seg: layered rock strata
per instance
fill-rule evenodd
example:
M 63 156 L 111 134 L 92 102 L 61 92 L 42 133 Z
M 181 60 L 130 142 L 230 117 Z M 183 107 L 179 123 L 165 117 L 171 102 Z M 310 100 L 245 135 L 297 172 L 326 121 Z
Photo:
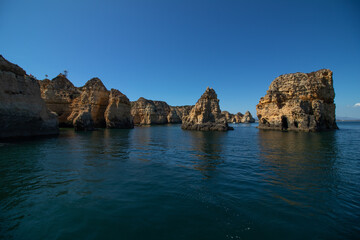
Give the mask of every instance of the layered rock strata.
M 75 87 L 64 75 L 60 74 L 51 81 L 47 79 L 40 81 L 41 96 L 45 101 L 48 107 L 58 115 L 59 123 L 60 127 L 73 127 L 77 130 L 91 130 L 95 128 L 100 128 L 104 127 L 113 128 L 133 128 L 132 118 L 130 112 L 130 102 L 127 97 L 117 90 L 113 89 L 109 92 L 99 78 L 93 78 L 87 82 L 83 87 Z
M 191 110 L 188 116 L 184 116 L 182 124 L 182 129 L 190 130 L 207 131 L 225 131 L 233 129 L 228 126 L 225 116 L 221 114 L 219 103 L 216 92 L 211 88 L 207 88 L 203 95 L 200 98 L 195 105 Z
M 11 63 L 0 55 L 0 138 L 25 137 L 58 134 L 58 121 L 56 115 L 47 108 L 40 94 L 39 84 L 36 79 L 28 76 L 24 70 L 17 65 Z
M 264 129 L 287 130 L 316 131 L 337 129 L 335 117 L 335 106 L 334 102 L 335 94 L 333 84 L 332 71 L 328 69 L 322 69 L 318 71 L 309 73 L 297 73 L 281 75 L 272 82 L 266 95 L 260 99 L 259 103 L 256 108 L 259 121 L 259 128 Z
M 181 123 L 184 116 L 188 115 L 190 111 L 193 106 L 169 106 L 166 102 L 162 101 L 155 101 L 146 99 L 142 97 L 137 100 L 138 101 L 131 102 L 131 113 L 135 125 L 145 125 L 160 124 L 177 123 Z

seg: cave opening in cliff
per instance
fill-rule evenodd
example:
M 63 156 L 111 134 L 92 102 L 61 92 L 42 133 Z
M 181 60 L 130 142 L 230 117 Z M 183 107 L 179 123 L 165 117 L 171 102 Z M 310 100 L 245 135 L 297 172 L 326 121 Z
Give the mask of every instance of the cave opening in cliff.
M 288 128 L 288 122 L 287 117 L 283 116 L 281 118 L 281 130 L 287 130 Z

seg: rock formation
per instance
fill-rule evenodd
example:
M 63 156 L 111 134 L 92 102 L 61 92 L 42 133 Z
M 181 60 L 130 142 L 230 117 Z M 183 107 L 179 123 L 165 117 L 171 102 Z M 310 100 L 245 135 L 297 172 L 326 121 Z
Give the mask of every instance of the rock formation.
M 170 112 L 167 117 L 168 121 L 168 123 L 182 123 L 182 120 L 185 116 L 189 115 L 190 112 L 193 107 L 194 106 L 188 105 L 184 105 L 186 106 L 170 106 Z
M 249 111 L 245 111 L 247 112 L 242 116 L 241 121 L 241 123 L 254 123 L 255 121 L 255 119 L 254 119 Z
M 170 108 L 168 104 L 166 102 L 160 101 L 156 101 L 148 100 L 142 97 L 136 101 L 131 103 L 131 113 L 135 125 L 140 125 L 161 124 L 165 124 L 168 122 L 167 117 L 170 112 Z
M 94 130 L 94 124 L 90 110 L 90 108 L 86 109 L 84 109 L 80 111 L 76 114 L 74 114 L 73 124 L 75 131 L 90 131 Z
M 93 78 L 87 82 L 83 87 L 75 87 L 64 75 L 60 74 L 51 81 L 47 79 L 40 81 L 41 96 L 45 101 L 48 107 L 58 115 L 59 123 L 60 127 L 73 127 L 77 130 L 91 130 L 95 128 L 107 127 L 110 128 L 133 128 L 132 119 L 130 113 L 130 103 L 127 97 L 117 90 L 108 91 L 99 78 Z
M 50 112 L 41 98 L 39 85 L 36 79 L 29 77 L 23 69 L 16 65 L 11 63 L 0 55 L 0 138 L 22 137 L 58 134 L 58 123 L 56 115 Z
M 207 88 L 205 92 L 190 111 L 189 115 L 184 117 L 182 124 L 182 129 L 190 130 L 209 131 L 227 131 L 233 128 L 229 127 L 225 118 L 221 113 L 219 102 L 216 92 L 211 88 Z
M 226 119 L 228 123 L 254 123 L 255 121 L 255 119 L 254 119 L 249 111 L 246 112 L 245 115 L 239 112 L 236 114 L 232 114 L 227 111 L 222 111 L 222 113 Z
M 110 93 L 109 102 L 105 112 L 106 127 L 109 128 L 133 128 L 134 126 L 133 120 L 131 114 L 131 105 L 129 99 L 123 94 L 119 91 L 115 89 L 111 89 Z
M 45 100 L 47 107 L 58 115 L 59 125 L 61 127 L 73 127 L 73 117 L 69 118 L 73 111 L 72 107 L 73 101 L 81 95 L 81 91 L 77 88 L 67 79 L 65 75 L 60 74 L 52 80 L 46 79 L 39 81 L 41 93 L 41 97 Z
M 259 128 L 264 129 L 289 130 L 315 131 L 337 129 L 335 118 L 335 108 L 334 99 L 335 95 L 333 86 L 332 71 L 327 69 L 323 69 L 318 71 L 310 73 L 298 73 L 281 75 L 272 82 L 266 95 L 260 99 L 257 109 L 257 115 L 259 119 Z
M 106 126 L 104 114 L 109 102 L 109 92 L 103 84 L 99 78 L 93 78 L 86 82 L 86 84 L 81 88 L 81 94 L 79 98 L 75 99 L 72 107 L 74 112 L 79 108 L 83 108 L 81 107 L 85 105 L 90 105 L 90 110 L 91 117 L 94 123 L 94 127 L 98 127 L 101 128 Z
M 145 125 L 158 124 L 177 123 L 181 123 L 184 116 L 188 115 L 190 111 L 193 106 L 169 106 L 166 102 L 162 101 L 155 101 L 146 99 L 142 97 L 137 100 L 138 101 L 131 102 L 131 113 L 135 125 Z

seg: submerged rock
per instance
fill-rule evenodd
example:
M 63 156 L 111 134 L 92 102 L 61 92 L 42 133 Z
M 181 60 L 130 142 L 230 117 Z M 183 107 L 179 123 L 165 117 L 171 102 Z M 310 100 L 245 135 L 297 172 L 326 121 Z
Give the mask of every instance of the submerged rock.
M 110 93 L 109 102 L 105 112 L 105 116 L 106 124 L 107 128 L 132 128 L 135 126 L 134 125 L 131 114 L 131 105 L 129 99 L 123 94 L 119 91 L 115 89 L 111 89 Z
M 209 131 L 227 131 L 233 128 L 229 127 L 225 118 L 221 113 L 220 107 L 216 92 L 211 88 L 207 88 L 204 93 L 191 110 L 188 116 L 183 117 L 182 129 L 190 130 Z
M 11 63 L 0 55 L 0 138 L 23 137 L 57 134 L 59 130 L 58 127 L 58 121 L 56 115 L 49 110 L 41 97 L 39 85 L 36 79 L 29 77 L 23 69 L 16 65 Z
M 334 129 L 338 129 L 335 118 L 335 106 L 334 102 L 335 94 L 333 84 L 332 71 L 328 69 L 323 69 L 310 73 L 298 73 L 281 75 L 272 82 L 266 95 L 260 99 L 257 109 L 257 115 L 259 119 L 259 128 L 264 129 L 287 130 L 317 131 Z

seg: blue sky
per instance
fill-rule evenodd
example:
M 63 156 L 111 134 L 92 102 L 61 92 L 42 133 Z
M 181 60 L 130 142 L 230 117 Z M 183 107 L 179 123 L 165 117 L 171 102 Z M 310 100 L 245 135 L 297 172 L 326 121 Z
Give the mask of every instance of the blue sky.
M 66 69 L 69 73 L 68 78 L 77 86 L 81 86 L 92 77 L 99 77 L 108 89 L 115 88 L 127 95 L 130 100 L 136 100 L 140 97 L 156 100 L 163 100 L 172 105 L 194 104 L 208 86 L 213 87 L 218 94 L 222 110 L 234 112 L 250 110 L 256 116 L 255 107 L 260 97 L 264 96 L 271 82 L 281 74 L 297 72 L 310 72 L 323 68 L 330 68 L 334 73 L 334 85 L 336 94 L 337 116 L 360 117 L 360 107 L 354 107 L 360 101 L 360 1 L 314 1 L 234 1 L 160 0 L 96 1 L 64 0 L 40 1 L 0 0 L 0 53 L 6 58 L 24 68 L 27 72 L 42 80 L 47 73 L 51 79 Z

